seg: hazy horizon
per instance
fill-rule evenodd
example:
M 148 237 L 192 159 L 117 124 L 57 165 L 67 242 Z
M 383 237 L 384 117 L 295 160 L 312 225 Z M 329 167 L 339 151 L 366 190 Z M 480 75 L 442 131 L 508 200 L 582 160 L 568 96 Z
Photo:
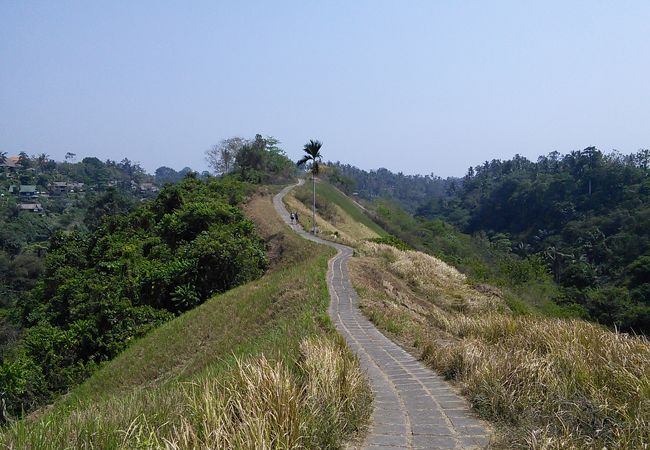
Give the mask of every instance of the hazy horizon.
M 138 162 L 150 173 L 160 166 L 205 170 L 204 151 L 219 140 L 238 135 L 251 139 L 256 133 L 278 137 L 290 158 L 298 159 L 303 144 L 310 139 L 322 140 L 325 159 L 347 163 L 369 170 L 384 167 L 394 172 L 462 176 L 468 168 L 492 159 L 508 159 L 518 153 L 532 160 L 556 150 L 563 154 L 593 145 L 604 151 L 634 152 L 650 146 L 650 93 L 646 80 L 650 67 L 650 41 L 647 37 L 650 2 L 542 2 L 530 5 L 514 1 L 492 3 L 367 2 L 196 3 L 190 5 L 153 2 L 1 2 L 0 12 L 0 152 L 46 153 L 60 161 L 66 152 L 118 161 L 125 157 Z

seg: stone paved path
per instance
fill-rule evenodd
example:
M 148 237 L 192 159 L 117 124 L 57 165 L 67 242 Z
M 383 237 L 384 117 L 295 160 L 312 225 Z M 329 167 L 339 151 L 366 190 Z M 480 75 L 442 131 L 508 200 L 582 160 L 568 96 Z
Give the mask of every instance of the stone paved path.
M 456 394 L 444 380 L 382 334 L 359 310 L 357 295 L 350 282 L 346 263 L 354 251 L 349 247 L 320 239 L 304 231 L 298 226 L 292 225 L 282 199 L 295 186 L 288 186 L 274 197 L 275 208 L 287 224 L 304 238 L 335 248 L 339 253 L 329 261 L 328 283 L 331 299 L 329 311 L 337 329 L 345 338 L 350 348 L 357 353 L 370 381 L 375 401 L 371 427 L 362 448 L 367 450 L 408 449 L 464 449 L 485 447 L 489 441 L 488 430 L 480 421 L 472 416 L 467 401 Z

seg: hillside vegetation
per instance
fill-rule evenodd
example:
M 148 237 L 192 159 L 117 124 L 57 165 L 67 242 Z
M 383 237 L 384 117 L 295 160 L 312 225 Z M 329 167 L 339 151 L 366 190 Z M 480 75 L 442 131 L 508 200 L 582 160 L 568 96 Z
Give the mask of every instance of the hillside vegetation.
M 353 245 L 357 240 L 376 238 L 386 235 L 386 232 L 356 205 L 350 198 L 328 183 L 317 181 L 316 192 L 316 219 L 321 237 Z M 311 180 L 303 185 L 294 189 L 285 198 L 285 203 L 290 211 L 298 212 L 300 221 L 304 228 L 308 230 L 312 229 L 312 208 L 313 196 Z
M 8 448 L 335 448 L 367 421 L 371 394 L 356 361 L 336 336 L 326 313 L 329 298 L 324 280 L 331 250 L 298 238 L 277 217 L 268 195 L 254 197 L 245 209 L 265 240 L 272 266 L 262 278 L 212 298 L 200 306 L 150 332 L 98 371 L 86 382 L 48 410 L 14 424 L 6 429 L 0 440 Z
M 18 157 L 0 156 L 0 189 L 7 187 L 0 198 L 0 223 L 7 222 L 0 231 L 0 401 L 0 423 L 18 417 L 54 399 L 88 377 L 102 364 L 118 355 L 136 339 L 177 315 L 200 304 L 213 295 L 262 276 L 267 265 L 264 246 L 251 221 L 244 217 L 241 205 L 259 182 L 286 182 L 297 169 L 283 153 L 275 139 L 257 135 L 254 140 L 240 139 L 227 176 L 214 178 L 205 172 L 202 177 L 184 168 L 185 178 L 171 168 L 160 168 L 154 177 L 146 174 L 138 164 L 125 159 L 119 163 L 91 158 L 73 164 L 75 155 L 66 155 L 66 163 L 57 163 L 44 154 L 32 159 L 23 153 Z M 178 181 L 160 188 L 151 182 L 155 180 Z
M 650 177 L 650 151 L 646 149 L 627 155 L 613 152 L 606 154 L 593 147 L 563 155 L 556 151 L 533 162 L 518 155 L 509 160 L 493 160 L 469 169 L 465 178 L 441 180 L 431 177 L 408 177 L 383 170 L 369 173 L 352 167 L 339 165 L 330 179 L 347 192 L 356 191 L 368 200 L 376 201 L 380 195 L 418 216 L 417 233 L 424 233 L 426 250 L 451 262 L 449 240 L 441 248 L 435 241 L 438 235 L 450 234 L 445 230 L 449 225 L 472 237 L 471 246 L 498 265 L 504 260 L 545 267 L 552 277 L 552 282 L 528 295 L 529 301 L 539 296 L 559 305 L 558 314 L 582 317 L 635 333 L 647 333 L 650 325 Z M 463 272 L 483 277 L 486 271 L 465 255 L 459 255 Z M 502 269 L 489 275 L 494 279 L 504 279 Z M 423 236 L 416 236 L 411 244 L 419 248 Z
M 457 384 L 478 414 L 494 423 L 500 432 L 496 446 L 510 448 L 644 448 L 650 441 L 650 346 L 646 338 L 619 333 L 582 320 L 544 317 L 553 307 L 514 301 L 494 286 L 470 282 L 470 278 L 442 260 L 418 251 L 408 250 L 406 243 L 386 236 L 381 241 L 395 244 L 389 245 L 361 239 L 355 240 L 356 256 L 350 263 L 352 282 L 360 296 L 362 310 L 378 326 L 406 348 L 419 356 L 436 371 Z M 509 268 L 535 282 L 537 269 L 517 266 L 526 262 L 522 260 L 513 265 L 506 260 Z M 492 273 L 496 277 L 512 277 L 504 267 Z M 449 235 L 437 244 L 453 245 L 452 228 Z M 457 241 L 457 252 L 476 248 Z M 545 283 L 546 277 L 543 265 L 538 282 Z M 467 262 L 482 255 L 466 253 Z M 491 255 L 498 264 L 497 252 Z
M 237 205 L 243 197 L 246 186 L 238 182 L 214 179 L 206 182 L 190 177 L 179 184 L 166 186 L 155 200 L 139 207 L 127 215 L 105 216 L 99 226 L 90 232 L 77 231 L 56 234 L 49 240 L 44 273 L 32 291 L 14 309 L 24 330 L 22 338 L 4 354 L 0 369 L 0 386 L 8 412 L 13 415 L 34 409 L 83 380 L 103 362 L 116 356 L 133 340 L 178 314 L 197 306 L 211 296 L 261 276 L 266 264 L 263 242 Z
M 360 250 L 362 256 L 351 261 L 351 277 L 362 299 L 362 309 L 380 327 L 417 353 L 437 372 L 458 383 L 476 411 L 483 417 L 501 426 L 501 446 L 512 448 L 644 448 L 650 441 L 650 344 L 645 338 L 617 333 L 581 320 L 550 319 L 537 316 L 512 314 L 498 291 L 483 286 L 479 291 L 468 285 L 465 276 L 440 260 L 416 251 L 403 251 L 387 245 L 367 243 Z

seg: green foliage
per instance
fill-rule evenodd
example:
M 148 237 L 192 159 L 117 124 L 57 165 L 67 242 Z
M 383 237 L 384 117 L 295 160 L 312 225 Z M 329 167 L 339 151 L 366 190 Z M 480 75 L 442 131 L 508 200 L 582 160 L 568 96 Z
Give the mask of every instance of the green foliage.
M 455 189 L 458 183 L 455 179 L 442 179 L 432 174 L 428 175 L 405 175 L 401 172 L 396 174 L 384 168 L 376 170 L 366 171 L 350 165 L 337 162 L 328 164 L 328 171 L 326 175 L 329 181 L 349 195 L 355 193 L 362 198 L 372 201 L 377 198 L 386 198 L 397 202 L 410 213 L 415 213 L 418 208 L 433 198 L 446 197 L 448 189 Z
M 296 169 L 293 163 L 279 146 L 280 142 L 276 139 L 269 136 L 265 138 L 258 133 L 253 140 L 248 140 L 237 137 L 227 139 L 216 145 L 206 151 L 206 158 L 214 173 L 221 175 L 232 174 L 242 181 L 257 184 L 285 183 L 296 175 Z
M 414 248 L 402 240 L 392 235 L 387 235 L 389 236 L 384 236 L 376 238 L 370 239 L 369 240 L 376 243 L 390 245 L 400 250 L 408 251 Z
M 382 169 L 369 173 L 353 167 L 336 164 L 332 180 L 348 175 L 355 180 L 358 195 L 377 202 L 375 211 L 399 237 L 421 249 L 431 251 L 479 280 L 523 287 L 532 281 L 550 284 L 548 280 L 540 281 L 541 266 L 546 266 L 562 293 L 544 288 L 543 310 L 558 311 L 548 300 L 548 295 L 556 297 L 562 308 L 567 307 L 594 320 L 629 331 L 649 333 L 647 310 L 650 300 L 650 272 L 648 260 L 650 253 L 650 182 L 647 149 L 626 156 L 615 152 L 604 154 L 593 147 L 563 155 L 554 152 L 533 162 L 519 155 L 505 161 L 493 160 L 469 169 L 465 178 L 441 180 L 434 177 L 409 177 Z M 419 220 L 408 218 L 394 207 L 394 201 L 407 210 L 415 213 Z M 454 233 L 444 221 L 465 234 Z M 615 296 L 608 288 L 620 288 Z
M 580 304 L 592 319 L 627 330 L 649 333 L 647 310 L 650 298 L 650 181 L 647 163 L 647 150 L 626 156 L 616 153 L 604 154 L 592 146 L 582 151 L 575 151 L 563 156 L 555 152 L 539 158 L 536 164 L 518 155 L 507 161 L 494 160 L 470 169 L 464 179 L 461 187 L 445 198 L 433 198 L 418 213 L 429 218 L 442 218 L 455 224 L 468 233 L 483 233 L 489 236 L 490 242 L 504 251 L 510 250 L 522 256 L 534 255 L 542 259 L 564 290 L 560 300 L 566 304 Z
M 197 306 L 211 296 L 261 276 L 266 266 L 264 246 L 251 223 L 237 206 L 247 189 L 244 184 L 231 180 L 210 179 L 204 182 L 189 176 L 179 184 L 166 186 L 155 201 L 146 203 L 127 214 L 123 212 L 132 206 L 116 191 L 110 191 L 97 200 L 97 210 L 104 214 L 92 215 L 89 221 L 96 225 L 93 231 L 57 232 L 50 238 L 43 277 L 17 307 L 22 325 L 27 329 L 15 352 L 4 359 L 2 369 L 7 376 L 0 378 L 0 392 L 4 392 L 10 414 L 17 414 L 49 399 L 83 380 L 100 364 L 116 356 L 134 340 L 175 315 Z M 11 262 L 0 260 L 0 268 L 13 264 L 14 279 L 35 279 L 42 269 L 38 258 L 20 255 Z M 30 383 L 37 384 L 28 390 L 24 387 Z M 16 367 L 29 368 L 21 372 Z
M 518 313 L 534 312 L 563 317 L 569 314 L 566 310 L 554 303 L 552 299 L 557 294 L 557 288 L 552 281 L 545 262 L 541 257 L 534 255 L 522 257 L 510 251 L 504 244 L 509 238 L 505 235 L 495 235 L 492 239 L 480 234 L 470 236 L 460 232 L 453 226 L 440 219 L 429 220 L 419 217 L 414 217 L 393 201 L 385 199 L 377 199 L 372 205 L 375 220 L 391 233 L 414 249 L 429 253 L 456 267 L 467 275 L 474 284 L 488 283 L 500 287 L 509 306 Z

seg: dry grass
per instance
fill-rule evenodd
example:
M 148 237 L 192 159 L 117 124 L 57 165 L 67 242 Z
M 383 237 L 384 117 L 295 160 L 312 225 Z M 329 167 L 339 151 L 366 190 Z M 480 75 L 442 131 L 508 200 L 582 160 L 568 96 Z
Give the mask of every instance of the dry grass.
M 600 326 L 577 320 L 563 320 L 511 315 L 496 291 L 479 292 L 468 285 L 462 274 L 433 257 L 416 252 L 405 252 L 379 244 L 365 244 L 351 264 L 351 277 L 360 294 L 363 309 L 377 325 L 392 333 L 398 340 L 417 347 L 425 361 L 438 372 L 457 382 L 481 416 L 499 424 L 502 431 L 501 445 L 510 448 L 648 448 L 650 441 L 650 343 L 644 338 L 612 332 Z
M 321 237 L 330 240 L 352 246 L 357 246 L 359 242 L 368 239 L 379 237 L 379 234 L 375 231 L 351 217 L 349 213 L 340 206 L 334 203 L 323 203 L 327 205 L 326 210 L 321 215 L 317 209 L 316 218 Z M 285 198 L 285 203 L 290 211 L 297 211 L 299 214 L 300 221 L 305 229 L 311 229 L 312 213 L 311 208 L 306 206 L 304 203 L 296 198 L 296 194 L 292 190 Z M 319 184 L 316 189 L 324 187 Z M 303 185 L 302 189 L 306 189 Z
M 475 313 L 494 310 L 505 307 L 498 296 L 481 293 L 467 284 L 466 276 L 453 267 L 434 257 L 418 251 L 403 251 L 388 245 L 369 242 L 364 242 L 359 249 L 360 254 L 372 257 L 379 257 L 387 262 L 389 270 L 408 283 L 411 287 L 420 292 L 433 301 L 436 306 L 446 311 L 460 311 L 470 313 Z
M 165 449 L 275 449 L 340 448 L 344 439 L 368 419 L 370 392 L 357 361 L 343 345 L 330 339 L 308 339 L 301 344 L 301 360 L 296 374 L 281 362 L 271 362 L 262 355 L 256 358 L 240 359 L 220 378 L 207 376 L 163 390 L 157 389 L 125 399 L 90 405 L 65 417 L 61 416 L 39 423 L 37 427 L 25 427 L 23 423 L 15 424 L 3 437 L 2 446 L 12 449 L 39 448 L 64 449 L 68 448 Z

